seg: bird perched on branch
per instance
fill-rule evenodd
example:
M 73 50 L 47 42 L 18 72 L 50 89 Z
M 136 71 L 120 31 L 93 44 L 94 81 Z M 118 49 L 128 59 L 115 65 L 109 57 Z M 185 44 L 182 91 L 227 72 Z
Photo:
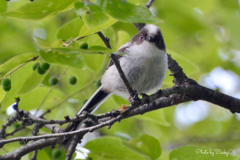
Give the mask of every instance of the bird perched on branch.
M 121 46 L 117 51 L 126 53 L 122 55 L 117 55 L 120 65 L 131 87 L 139 94 L 144 93 L 148 93 L 156 91 L 160 88 L 164 80 L 166 74 L 167 68 L 167 57 L 165 44 L 160 30 L 156 25 L 150 24 L 144 27 L 128 42 Z M 85 111 L 91 113 L 95 111 L 110 95 L 115 94 L 127 99 L 129 95 L 128 91 L 121 78 L 116 67 L 112 60 L 110 62 L 103 76 L 102 75 L 101 85 L 99 88 L 90 98 L 84 105 L 78 113 L 78 115 Z M 67 129 L 67 131 L 76 129 L 76 123 L 74 129 L 70 128 Z
M 167 68 L 167 58 L 165 45 L 160 29 L 156 26 L 150 23 L 140 30 L 138 34 L 133 37 L 130 41 L 121 46 L 117 51 L 126 53 L 121 56 L 117 55 L 119 60 L 120 65 L 131 87 L 136 90 L 138 94 L 144 93 L 148 93 L 156 91 L 160 88 L 162 84 L 166 74 Z M 101 85 L 98 89 L 85 104 L 81 109 L 78 114 L 82 114 L 82 111 L 92 112 L 96 110 L 110 95 L 115 94 L 127 99 L 129 98 L 129 94 L 113 62 L 111 60 L 110 62 L 103 76 L 102 75 Z

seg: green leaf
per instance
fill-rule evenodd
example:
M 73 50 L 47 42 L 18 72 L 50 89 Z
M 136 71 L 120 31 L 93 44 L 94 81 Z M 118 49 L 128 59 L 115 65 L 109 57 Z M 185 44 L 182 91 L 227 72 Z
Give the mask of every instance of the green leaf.
M 120 29 L 117 33 L 118 40 L 116 44 L 116 47 L 117 49 L 130 40 L 131 40 L 131 38 L 129 34 L 125 31 L 121 30 Z
M 138 138 L 131 140 L 129 143 L 133 145 L 140 150 L 140 153 L 145 155 L 151 159 L 153 160 L 158 158 L 161 154 L 161 149 L 159 141 L 155 138 L 146 134 L 143 135 Z M 127 146 L 129 146 L 128 144 Z
M 212 136 L 217 135 L 221 132 L 222 127 L 220 123 L 221 122 L 210 120 L 211 119 L 206 119 L 203 121 L 197 122 L 188 129 L 188 133 L 191 133 L 193 135 L 198 136 L 209 135 L 207 136 L 214 135 Z
M 65 42 L 63 40 L 59 39 L 53 42 L 52 42 L 38 38 L 39 37 L 34 37 L 34 39 L 36 43 L 35 43 L 38 47 L 39 48 L 43 49 L 47 49 L 60 46 Z
M 114 52 L 113 54 L 122 56 L 129 53 L 124 52 Z
M 2 106 L 4 110 L 5 109 L 15 102 L 15 101 L 14 97 L 18 97 L 19 95 L 17 94 L 20 88 L 18 87 L 22 86 L 28 76 L 33 72 L 32 70 L 32 66 L 34 63 L 35 62 L 30 62 L 19 69 L 13 73 L 11 75 L 11 90 L 8 92 L 6 94 L 4 98 L 1 103 L 1 108 Z
M 25 94 L 31 91 L 41 84 L 41 83 L 47 74 L 48 74 L 49 70 L 46 71 L 45 74 L 41 75 L 36 71 L 38 70 L 33 71 L 29 76 L 28 76 L 23 84 L 20 88 L 20 89 L 18 93 L 19 95 L 24 94 Z
M 112 95 L 111 97 L 117 107 L 119 107 L 124 104 L 129 104 L 129 102 L 125 99 L 121 97 L 116 95 Z
M 156 111 L 149 112 L 143 115 L 135 117 L 141 120 L 146 120 L 151 121 L 163 126 L 170 126 L 170 124 L 166 119 L 164 113 L 164 111 L 162 110 L 154 110 Z
M 83 56 L 85 64 L 92 70 L 95 72 L 98 72 L 101 68 L 102 64 L 104 60 L 104 58 L 105 56 L 98 54 L 84 54 Z
M 234 149 L 224 150 L 217 149 L 213 149 L 201 147 L 193 146 L 183 146 L 185 147 L 181 147 L 174 150 L 170 153 L 170 160 L 194 160 L 192 159 L 197 160 L 234 160 L 237 158 L 232 156 L 229 154 L 233 153 Z M 225 151 L 225 154 L 224 152 Z
M 83 22 L 79 17 L 78 17 L 66 23 L 58 29 L 57 34 L 57 38 L 60 39 L 64 39 L 64 40 L 72 38 L 79 36 L 80 29 L 81 29 L 84 23 Z
M 233 15 L 235 16 L 231 16 L 231 14 L 226 14 L 226 13 L 221 17 L 224 19 L 225 19 L 226 26 L 225 26 L 227 30 L 228 28 L 231 36 L 232 37 L 228 40 L 231 42 L 228 42 L 230 46 L 228 47 L 233 48 L 237 49 L 235 50 L 240 50 L 240 46 L 239 45 L 240 41 L 239 37 L 240 31 L 238 28 L 240 27 L 240 15 L 238 14 Z
M 114 19 L 104 13 L 100 7 L 96 5 L 91 3 L 81 2 L 76 2 L 74 6 L 77 14 L 81 17 L 84 23 L 84 25 L 81 30 L 80 32 L 80 36 L 84 36 L 92 34 L 104 29 L 114 24 L 117 20 Z
M 26 31 L 29 30 L 29 29 L 26 24 L 16 19 L 12 20 L 10 20 L 6 18 L 0 18 L 0 31 L 3 31 L 1 32 L 0 41 L 0 49 L 1 47 L 0 54 L 0 62 L 1 64 L 13 57 L 17 55 L 29 53 L 34 53 L 38 50 L 36 50 L 31 37 L 31 34 L 30 34 Z
M 85 2 L 76 2 L 74 5 L 77 15 L 81 16 L 81 17 L 83 20 L 85 25 L 89 28 L 95 28 L 95 26 L 99 25 L 104 22 L 108 20 L 110 18 L 105 14 L 104 14 L 100 7 L 94 4 Z
M 85 146 L 85 148 L 89 149 L 91 151 L 88 155 L 88 157 L 93 159 L 96 160 L 113 160 L 111 159 L 131 160 L 135 159 L 138 160 L 145 160 L 145 157 L 141 155 L 130 149 L 124 145 L 122 140 L 114 137 L 102 137 L 88 142 Z
M 0 88 L 0 103 L 2 101 L 5 96 L 6 92 L 2 89 L 2 85 Z M 1 109 L 1 105 L 0 107 Z
M 68 48 L 54 48 L 56 49 L 52 49 L 52 51 L 48 51 L 46 52 L 42 50 L 39 51 L 41 58 L 47 62 L 50 63 L 65 65 L 72 67 L 81 68 L 84 66 L 84 61 L 82 57 L 81 53 L 78 52 L 74 50 L 68 50 Z
M 237 11 L 239 8 L 239 1 L 235 0 L 226 0 L 228 1 L 224 0 L 218 0 L 222 7 L 224 7 L 234 9 Z
M 47 150 L 52 150 L 48 147 L 40 150 L 38 150 L 38 153 L 36 159 L 40 159 L 44 160 L 42 159 L 47 160 L 51 160 L 50 155 L 49 157 L 46 150 L 49 149 Z M 30 152 L 30 155 L 29 153 L 28 157 L 30 160 L 33 155 L 33 152 Z
M 105 47 L 101 46 L 90 46 L 87 51 L 89 53 L 98 53 L 102 54 L 106 53 L 110 53 L 113 51 Z M 84 51 L 86 51 L 85 49 Z
M 2 76 L 6 74 L 9 71 L 15 67 L 28 60 L 34 57 L 35 56 L 37 55 L 33 53 L 27 53 L 25 54 L 18 55 L 10 59 L 4 63 L 0 65 L 0 73 Z
M 91 29 L 89 28 L 85 25 L 84 24 L 80 31 L 80 37 L 90 35 L 102 30 L 112 25 L 118 21 L 114 19 L 110 17 L 109 16 L 109 20 L 104 23 L 100 24 L 102 25 L 96 26 L 94 27 L 96 28 Z
M 92 70 L 96 72 L 101 68 L 103 60 L 104 60 L 104 56 L 100 54 L 109 53 L 113 51 L 111 50 L 101 46 L 90 46 L 87 50 L 85 49 L 67 48 L 53 48 L 50 50 L 55 51 L 56 51 L 60 53 L 64 53 L 64 55 L 69 54 L 76 54 L 81 55 L 83 60 L 84 60 L 84 64 L 85 64 Z M 78 63 L 75 65 L 78 67 L 80 67 Z M 72 65 L 74 65 L 73 63 Z
M 110 15 L 114 18 L 118 20 L 131 23 L 136 22 L 155 22 L 155 23 L 160 21 L 159 19 L 152 15 L 150 11 L 145 7 L 132 4 L 123 0 L 106 0 L 103 2 L 102 0 L 100 3 L 102 6 L 108 13 Z
M 50 87 L 42 86 L 42 85 L 32 90 L 32 91 L 20 96 L 21 102 L 19 103 L 19 107 L 24 110 L 32 110 L 37 108 L 42 102 L 42 101 L 49 92 L 51 88 Z M 55 89 L 53 89 L 49 95 L 48 95 L 43 104 L 41 107 L 41 109 L 48 109 L 57 105 L 64 97 L 60 92 L 59 90 Z M 57 118 L 52 116 L 54 115 L 51 114 L 51 118 Z M 71 110 L 70 108 L 69 110 Z
M 59 0 L 40 0 L 38 1 L 30 2 L 24 5 L 13 11 L 4 13 L 0 15 L 5 16 L 18 18 L 25 19 L 29 19 L 36 20 L 44 18 L 50 15 L 51 15 L 55 14 L 63 10 L 68 7 L 74 2 L 77 0 L 69 0 L 65 1 Z
M 7 1 L 5 0 L 1 0 L 0 3 L 0 13 L 6 12 L 7 10 L 8 5 L 7 7 Z
M 190 60 L 189 60 L 187 56 L 184 56 L 180 54 L 168 49 L 168 54 L 169 54 L 176 59 L 177 59 L 179 64 L 181 64 L 181 67 L 185 69 L 184 70 L 187 74 L 188 72 L 188 76 L 193 76 L 201 73 L 201 68 L 200 70 L 199 64 L 194 63 L 194 61 Z M 170 78 L 172 81 L 172 78 L 168 77 L 166 78 Z
M 37 159 L 41 160 L 45 159 L 43 160 L 64 160 L 66 159 L 66 155 L 63 149 L 64 148 L 59 149 L 59 151 L 63 154 L 61 154 L 62 156 L 58 158 L 54 158 L 52 155 L 52 153 L 54 149 L 53 149 L 49 147 L 46 147 L 38 151 L 39 154 L 37 154 Z M 33 155 L 33 153 L 32 151 L 29 155 L 28 153 L 28 157 L 30 160 Z M 76 153 L 74 153 L 72 157 L 75 157 L 76 155 Z M 57 149 L 60 147 L 56 146 L 55 145 L 55 149 Z

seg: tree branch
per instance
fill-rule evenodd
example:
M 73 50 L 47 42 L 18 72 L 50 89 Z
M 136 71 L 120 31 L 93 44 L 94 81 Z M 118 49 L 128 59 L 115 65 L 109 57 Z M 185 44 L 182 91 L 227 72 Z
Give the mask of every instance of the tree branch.
M 161 96 L 164 96 L 153 101 L 149 104 L 139 105 L 139 107 L 131 111 L 126 115 L 120 115 L 116 118 L 112 118 L 111 114 L 107 112 L 108 117 L 106 116 L 101 116 L 104 114 L 101 114 L 99 121 L 102 122 L 97 125 L 71 132 L 65 133 L 51 134 L 47 134 L 42 136 L 26 137 L 20 137 L 7 140 L 2 140 L 0 141 L 0 145 L 11 142 L 18 141 L 26 141 L 42 139 L 48 138 L 68 136 L 87 132 L 96 130 L 97 129 L 107 125 L 112 124 L 119 120 L 139 114 L 141 114 L 154 110 L 170 106 L 184 102 L 192 100 L 204 100 L 221 106 L 229 110 L 234 113 L 236 112 L 240 112 L 240 100 L 224 94 L 217 91 L 212 90 L 197 84 L 187 84 L 180 86 L 175 86 L 171 88 L 166 89 L 161 92 Z M 106 121 L 106 117 L 111 119 Z
M 41 141 L 42 145 L 40 146 L 47 146 L 56 144 L 57 139 L 52 137 L 60 137 L 69 136 L 77 134 L 82 134 L 93 131 L 102 127 L 111 125 L 120 120 L 126 118 L 134 116 L 139 114 L 143 114 L 150 111 L 167 107 L 174 105 L 192 100 L 196 101 L 200 99 L 216 104 L 220 105 L 225 108 L 233 112 L 240 112 L 240 100 L 224 94 L 217 91 L 212 90 L 197 84 L 187 83 L 182 84 L 184 85 L 176 85 L 170 88 L 161 91 L 154 94 L 150 96 L 151 102 L 150 104 L 139 104 L 139 106 L 131 111 L 125 115 L 120 115 L 113 118 L 110 113 L 100 114 L 95 117 L 99 117 L 98 123 L 97 125 L 82 129 L 76 131 L 72 131 L 67 133 L 49 134 L 40 136 L 30 137 L 20 137 L 7 140 L 1 140 L 0 143 L 1 144 L 22 140 L 24 141 L 37 140 L 34 144 Z M 25 149 L 30 152 L 37 149 L 40 149 L 39 146 L 33 145 L 29 148 L 28 148 L 30 144 L 27 145 L 17 150 L 0 157 L 2 159 L 8 159 L 9 157 L 13 158 L 13 155 L 16 155 L 18 151 L 23 150 L 25 154 Z M 49 140 L 44 142 L 45 141 L 37 139 L 43 139 L 49 138 L 53 143 L 49 144 Z M 52 140 L 55 139 L 55 141 Z
M 56 145 L 57 143 L 56 138 L 51 138 L 46 140 L 44 139 L 43 139 L 36 141 L 33 143 L 27 144 L 20 148 L 12 152 L 10 152 L 4 155 L 1 155 L 0 158 L 2 160 L 20 160 L 22 156 L 23 156 L 35 150 L 41 149 L 46 147 L 49 146 Z

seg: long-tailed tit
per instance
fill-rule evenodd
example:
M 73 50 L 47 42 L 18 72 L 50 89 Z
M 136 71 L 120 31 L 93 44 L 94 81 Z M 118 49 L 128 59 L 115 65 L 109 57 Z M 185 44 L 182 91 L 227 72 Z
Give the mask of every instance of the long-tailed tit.
M 137 91 L 138 94 L 144 93 L 148 93 L 153 92 L 160 89 L 166 74 L 167 68 L 167 57 L 165 45 L 160 29 L 156 26 L 152 24 L 148 24 L 143 28 L 128 42 L 121 46 L 117 51 L 127 53 L 121 56 L 118 56 L 120 65 L 124 73 L 132 88 Z M 113 62 L 111 60 L 110 62 L 103 76 L 102 75 L 101 85 L 98 89 L 85 104 L 78 113 L 80 114 L 84 111 L 91 112 L 95 111 L 110 95 L 115 94 L 127 99 L 129 98 L 129 94 Z
M 137 91 L 138 94 L 144 93 L 148 93 L 153 92 L 160 89 L 166 74 L 167 68 L 167 57 L 165 44 L 160 30 L 158 27 L 152 24 L 149 24 L 144 27 L 128 42 L 121 46 L 117 51 L 127 53 L 120 56 L 118 55 L 119 62 L 122 69 L 124 73 L 132 88 Z M 113 62 L 111 60 L 110 62 L 103 76 L 102 75 L 101 85 L 99 88 L 90 98 L 84 105 L 78 113 L 79 115 L 84 111 L 91 112 L 95 111 L 110 95 L 115 94 L 120 96 L 124 98 L 129 98 L 129 94 Z M 72 130 L 72 128 L 69 129 Z

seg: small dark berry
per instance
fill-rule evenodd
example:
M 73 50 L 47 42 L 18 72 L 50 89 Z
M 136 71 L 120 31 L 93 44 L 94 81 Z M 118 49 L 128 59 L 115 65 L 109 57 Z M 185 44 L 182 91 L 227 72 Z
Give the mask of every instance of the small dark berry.
M 52 152 L 52 157 L 55 159 L 60 158 L 62 156 L 62 152 L 59 150 L 58 149 L 54 149 Z
M 58 79 L 55 77 L 51 77 L 49 80 L 49 84 L 52 85 L 56 85 L 58 83 Z
M 43 69 L 41 70 L 47 71 L 49 69 L 50 65 L 49 63 L 44 62 L 40 64 L 40 67 Z
M 45 69 L 44 71 L 40 66 L 40 64 L 37 68 L 38 73 L 41 75 L 43 75 L 45 73 Z
M 7 92 L 8 91 L 11 89 L 11 83 L 10 79 L 6 78 L 4 79 L 3 79 L 1 83 L 3 90 Z
M 73 76 L 69 78 L 69 83 L 72 85 L 76 84 L 77 80 L 78 79 L 74 76 Z
M 4 87 L 10 87 L 11 86 L 11 82 L 10 79 L 6 78 L 2 80 L 1 85 Z
M 88 44 L 86 42 L 82 42 L 81 44 L 80 42 L 79 48 L 82 49 L 88 49 Z
M 34 63 L 32 67 L 32 68 L 34 72 L 40 64 L 39 62 L 35 63 Z
M 11 85 L 10 87 L 3 87 L 3 90 L 7 92 L 11 89 Z

